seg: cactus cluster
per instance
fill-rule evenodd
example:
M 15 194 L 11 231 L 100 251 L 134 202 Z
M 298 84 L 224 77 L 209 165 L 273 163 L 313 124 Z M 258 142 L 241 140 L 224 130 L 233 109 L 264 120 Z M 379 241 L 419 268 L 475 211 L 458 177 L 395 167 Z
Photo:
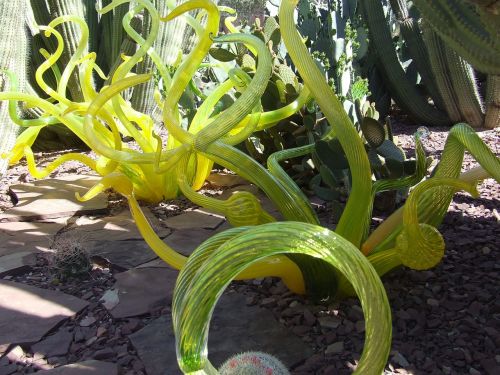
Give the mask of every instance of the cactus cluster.
M 451 1 L 417 1 L 413 2 L 421 13 L 410 7 L 412 3 L 405 1 L 391 0 L 389 12 L 396 18 L 402 44 L 412 64 L 405 70 L 402 65 L 393 38 L 382 3 L 377 0 L 361 0 L 364 18 L 370 31 L 370 44 L 377 52 L 377 65 L 384 74 L 394 100 L 413 117 L 427 125 L 447 125 L 462 121 L 469 123 L 474 128 L 493 128 L 499 125 L 498 108 L 497 104 L 499 99 L 494 97 L 494 93 L 498 91 L 494 77 L 500 57 L 498 29 L 493 26 L 495 21 L 498 26 L 498 17 L 493 14 L 481 18 L 480 14 L 488 13 L 480 6 L 475 7 L 467 2 Z M 485 101 L 479 87 L 474 67 L 488 74 Z M 471 48 L 468 52 L 452 41 L 458 38 L 462 43 L 469 39 Z M 416 79 L 419 75 L 425 87 L 424 92 L 416 84 Z

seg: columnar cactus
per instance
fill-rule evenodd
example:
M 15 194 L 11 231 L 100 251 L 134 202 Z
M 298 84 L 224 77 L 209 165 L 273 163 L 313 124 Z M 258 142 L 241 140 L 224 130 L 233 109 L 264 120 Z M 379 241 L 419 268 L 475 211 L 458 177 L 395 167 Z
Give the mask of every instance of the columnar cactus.
M 428 125 L 450 125 L 451 121 L 446 114 L 428 103 L 427 98 L 421 94 L 413 84 L 406 78 L 404 70 L 399 62 L 382 6 L 380 0 L 362 0 L 361 3 L 363 7 L 363 15 L 370 32 L 370 42 L 374 44 L 378 56 L 377 65 L 384 75 L 394 100 L 414 118 Z
M 362 0 L 365 19 L 370 29 L 371 40 L 378 54 L 378 62 L 380 69 L 384 71 L 393 96 L 396 102 L 416 119 L 430 125 L 449 124 L 465 121 L 475 128 L 486 127 L 490 128 L 498 126 L 498 112 L 492 112 L 485 117 L 485 106 L 481 97 L 473 68 L 466 59 L 471 58 L 472 65 L 483 68 L 490 63 L 488 59 L 492 56 L 487 53 L 472 55 L 477 51 L 462 54 L 462 49 L 456 47 L 446 35 L 448 31 L 448 24 L 455 24 L 451 17 L 457 16 L 456 24 L 467 28 L 466 23 L 471 22 L 470 37 L 482 37 L 485 47 L 488 43 L 493 54 L 498 44 L 492 36 L 500 33 L 493 25 L 495 20 L 499 20 L 498 15 L 488 13 L 478 5 L 476 12 L 471 4 L 463 3 L 457 5 L 454 0 L 436 2 L 432 4 L 441 15 L 428 18 L 425 11 L 421 20 L 415 19 L 409 14 L 407 0 L 390 0 L 391 7 L 398 21 L 404 42 L 428 92 L 426 93 L 419 92 L 413 82 L 409 81 L 399 61 L 385 17 L 381 2 L 377 0 Z M 490 84 L 488 104 L 498 102 L 498 98 L 495 98 L 495 84 Z M 435 17 L 441 17 L 440 27 L 444 29 L 444 33 L 434 26 Z M 428 103 L 428 96 L 432 98 L 435 108 Z M 422 110 L 422 106 L 415 103 L 424 104 L 430 111 Z M 489 23 L 484 23 L 481 14 L 485 16 Z M 441 110 L 440 115 L 436 118 L 437 110 Z M 489 105 L 487 109 L 497 107 Z M 488 67 L 484 71 L 489 72 Z M 443 115 L 446 121 L 442 121 Z
M 21 91 L 25 88 L 26 82 L 28 59 L 28 49 L 27 38 L 23 37 L 25 33 L 24 23 L 19 21 L 19 15 L 26 14 L 27 4 L 27 0 L 0 1 L 0 27 L 2 31 L 2 43 L 0 43 L 0 70 L 8 69 L 16 73 L 19 78 Z M 20 127 L 13 123 L 9 116 L 8 109 L 8 102 L 0 102 L 0 153 L 4 153 L 9 152 L 15 142 Z M 5 173 L 7 166 L 7 159 L 0 159 L 0 176 Z M 0 75 L 0 92 L 12 83 L 7 83 L 4 75 Z
M 415 0 L 414 2 L 424 18 L 440 36 L 447 43 L 477 69 L 485 73 L 494 74 L 500 74 L 500 32 L 500 15 L 498 2 L 487 1 L 472 1 L 478 5 L 474 6 L 471 2 L 456 0 Z

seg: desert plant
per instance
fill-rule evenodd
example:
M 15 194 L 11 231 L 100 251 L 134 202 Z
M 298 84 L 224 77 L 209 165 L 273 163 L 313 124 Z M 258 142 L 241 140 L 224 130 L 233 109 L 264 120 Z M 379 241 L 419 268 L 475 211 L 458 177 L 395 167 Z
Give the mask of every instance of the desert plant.
M 0 27 L 2 31 L 2 43 L 0 43 L 0 69 L 4 70 L 8 69 L 14 72 L 22 78 L 20 85 L 21 90 L 26 90 L 26 81 L 27 61 L 28 49 L 27 38 L 22 38 L 25 31 L 23 25 L 18 20 L 18 15 L 24 13 L 27 9 L 27 0 L 18 0 L 16 1 L 1 2 L 0 9 L 2 16 L 0 20 Z M 9 118 L 9 111 L 7 103 L 0 103 L 0 153 L 9 152 L 15 143 L 15 140 L 21 129 Z M 0 160 L 0 176 L 3 176 L 8 166 L 7 160 Z M 5 90 L 7 86 L 5 79 L 0 79 L 0 89 Z M 15 111 L 21 111 L 17 107 Z
M 365 374 L 379 374 L 384 366 L 381 358 L 386 358 L 386 345 L 390 340 L 390 329 L 376 330 L 384 325 L 384 312 L 370 310 L 374 304 L 385 310 L 384 296 L 379 290 L 366 293 L 368 288 L 378 288 L 378 280 L 372 279 L 372 285 L 362 282 L 348 271 L 352 262 L 357 265 L 357 276 L 370 270 L 357 255 L 356 249 L 348 250 L 353 245 L 363 250 L 370 262 L 381 275 L 402 264 L 418 269 L 425 269 L 436 265 L 443 255 L 444 243 L 436 227 L 444 215 L 455 190 L 465 189 L 475 194 L 474 182 L 490 174 L 499 180 L 500 161 L 487 148 L 470 127 L 462 123 L 452 128 L 441 162 L 432 177 L 417 186 L 410 196 L 406 205 L 365 240 L 374 192 L 392 186 L 408 183 L 407 179 L 384 182 L 372 185 L 370 165 L 362 143 L 340 102 L 324 80 L 294 27 L 293 12 L 296 1 L 282 1 L 280 12 L 281 31 L 291 58 L 334 130 L 325 139 L 337 138 L 344 149 L 352 174 L 352 189 L 345 209 L 334 234 L 323 228 L 304 223 L 285 222 L 264 224 L 253 228 L 237 228 L 216 235 L 196 249 L 181 272 L 174 294 L 173 313 L 179 364 L 185 372 L 199 371 L 213 374 L 213 369 L 206 357 L 206 348 L 208 323 L 217 299 L 233 277 L 244 274 L 244 268 L 267 255 L 278 254 L 290 251 L 308 254 L 333 262 L 340 273 L 330 279 L 332 283 L 338 277 L 340 293 L 357 293 L 361 299 L 367 323 L 366 345 L 356 371 Z M 464 147 L 470 150 L 487 170 L 458 179 Z M 286 150 L 279 153 L 269 167 L 281 181 L 289 183 L 289 178 L 279 173 L 278 161 L 283 157 L 310 152 L 311 147 L 298 150 Z M 274 266 L 288 268 L 284 283 L 296 286 L 292 281 L 294 269 L 282 258 L 276 257 Z M 371 339 L 378 341 L 376 346 L 371 345 Z M 372 304 L 366 301 L 373 297 Z M 268 274 L 276 275 L 276 270 Z
M 495 36 L 494 22 L 495 16 L 482 19 L 479 15 L 485 12 L 477 5 L 477 13 L 472 5 L 456 1 L 429 2 L 425 1 L 414 2 L 422 12 L 422 16 L 410 8 L 407 1 L 390 1 L 404 44 L 412 62 L 406 72 L 399 61 L 398 56 L 381 1 L 375 0 L 362 0 L 363 15 L 370 32 L 370 42 L 377 52 L 377 65 L 386 78 L 392 95 L 397 103 L 416 119 L 428 125 L 447 125 L 462 121 L 469 123 L 474 128 L 486 127 L 491 128 L 498 126 L 498 118 L 493 118 L 498 112 L 497 104 L 499 99 L 493 96 L 496 91 L 495 70 L 491 64 L 493 56 L 499 51 Z M 484 102 L 480 95 L 476 76 L 472 66 L 489 73 L 488 82 L 490 89 Z M 413 81 L 417 74 L 411 74 L 410 68 L 421 77 L 427 92 L 420 91 Z M 471 42 L 469 48 L 457 45 L 457 35 L 463 35 L 460 44 L 469 37 Z M 485 49 L 478 47 L 484 44 L 490 46 Z M 431 97 L 434 105 L 428 102 Z M 470 59 L 471 66 L 465 59 Z M 486 113 L 491 110 L 491 114 Z
M 48 266 L 51 273 L 52 273 L 58 278 L 82 277 L 90 272 L 92 268 L 92 264 L 90 256 L 84 244 L 84 239 L 72 236 L 58 236 L 52 243 L 50 247 L 52 251 L 48 258 Z
M 44 111 L 39 119 L 21 120 L 13 110 L 10 115 L 26 129 L 18 139 L 10 158 L 14 162 L 26 156 L 31 173 L 38 177 L 45 176 L 66 160 L 77 160 L 86 164 L 103 177 L 82 199 L 90 199 L 105 188 L 112 187 L 128 199 L 131 212 L 142 235 L 158 256 L 177 269 L 182 269 L 176 288 L 173 306 L 173 319 L 181 368 L 186 372 L 204 369 L 213 372 L 206 360 L 206 345 L 208 321 L 221 290 L 235 277 L 242 279 L 269 276 L 279 276 L 292 291 L 326 299 L 354 290 L 360 297 L 366 317 L 366 345 L 358 367 L 360 373 L 377 374 L 382 371 L 389 353 L 391 332 L 390 313 L 385 292 L 378 276 L 401 264 L 420 269 L 431 267 L 438 262 L 444 251 L 442 238 L 436 228 L 445 213 L 454 191 L 464 189 L 474 192 L 474 182 L 490 174 L 499 181 L 500 162 L 469 126 L 461 123 L 452 129 L 440 164 L 433 177 L 418 185 L 410 195 L 404 210 L 368 237 L 374 193 L 387 189 L 412 185 L 421 172 L 401 178 L 372 182 L 372 171 L 364 143 L 340 101 L 326 81 L 297 31 L 293 20 L 294 0 L 282 1 L 280 13 L 280 31 L 294 65 L 331 126 L 323 136 L 324 141 L 337 139 L 343 150 L 352 175 L 350 193 L 335 232 L 322 228 L 306 197 L 280 166 L 280 161 L 310 153 L 315 145 L 280 151 L 269 158 L 267 169 L 233 146 L 248 138 L 260 126 L 279 121 L 298 109 L 291 104 L 274 111 L 263 111 L 261 100 L 271 77 L 273 64 L 269 46 L 256 36 L 243 33 L 235 33 L 214 37 L 219 29 L 220 14 L 216 5 L 207 0 L 193 0 L 183 3 L 162 19 L 148 0 L 135 0 L 137 4 L 124 18 L 125 32 L 141 46 L 132 56 L 125 56 L 110 78 L 109 85 L 97 92 L 92 85 L 94 72 L 104 76 L 96 64 L 96 55 L 92 52 L 84 55 L 80 45 L 60 75 L 55 65 L 59 61 L 64 43 L 62 35 L 54 28 L 61 23 L 76 23 L 82 31 L 82 43 L 86 43 L 86 24 L 81 18 L 70 16 L 58 17 L 43 29 L 46 37 L 56 36 L 56 49 L 36 71 L 37 82 L 50 100 L 19 92 L 14 75 L 8 71 L 12 91 L 0 93 L 0 100 L 9 100 L 9 109 L 15 108 L 19 100 Z M 178 190 L 203 205 L 213 206 L 240 226 L 218 234 L 200 246 L 189 259 L 172 249 L 155 234 L 137 202 L 138 198 L 153 202 L 177 196 Z M 215 43 L 244 44 L 257 62 L 251 74 L 235 67 L 227 73 L 229 78 L 207 95 L 193 119 L 184 123 L 178 102 Z M 178 63 L 172 76 L 153 47 L 160 21 L 169 22 L 192 10 L 201 10 L 206 16 L 206 25 L 199 30 L 198 40 L 191 52 Z M 274 224 L 273 218 L 262 210 L 255 197 L 245 193 L 223 203 L 207 199 L 198 192 L 214 162 L 232 170 L 256 185 L 276 204 L 286 221 Z M 133 109 L 121 93 L 152 79 L 152 74 L 132 74 L 134 67 L 147 53 L 153 61 L 165 86 L 165 98 L 156 93 L 168 134 L 167 144 L 155 134 L 151 117 Z M 37 168 L 30 148 L 41 128 L 50 126 L 60 121 L 95 151 L 96 159 L 74 153 L 64 155 L 41 170 Z M 487 171 L 475 176 L 468 182 L 458 181 L 463 154 L 466 147 Z M 131 26 L 131 20 L 144 9 L 150 14 L 151 31 L 144 39 Z M 79 103 L 67 97 L 68 81 L 74 70 L 78 71 L 78 81 L 85 100 Z M 231 89 L 238 92 L 233 103 L 220 113 L 215 108 L 221 97 Z M 48 69 L 53 69 L 57 85 L 51 88 L 44 78 Z M 99 11 L 105 13 L 130 0 L 115 0 Z M 132 137 L 139 147 L 133 148 L 121 141 L 124 135 Z
M 237 375 L 241 374 L 254 375 L 268 374 L 283 375 L 289 375 L 290 373 L 279 359 L 267 353 L 259 352 L 244 352 L 231 357 L 220 367 L 219 371 L 221 375 Z

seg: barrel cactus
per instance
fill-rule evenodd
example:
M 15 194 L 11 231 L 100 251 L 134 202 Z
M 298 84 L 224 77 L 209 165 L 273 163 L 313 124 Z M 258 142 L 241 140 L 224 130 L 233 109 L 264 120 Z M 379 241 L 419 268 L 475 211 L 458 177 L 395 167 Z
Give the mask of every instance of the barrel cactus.
M 245 352 L 229 358 L 219 369 L 220 375 L 290 375 L 289 371 L 279 359 L 269 354 L 261 352 Z

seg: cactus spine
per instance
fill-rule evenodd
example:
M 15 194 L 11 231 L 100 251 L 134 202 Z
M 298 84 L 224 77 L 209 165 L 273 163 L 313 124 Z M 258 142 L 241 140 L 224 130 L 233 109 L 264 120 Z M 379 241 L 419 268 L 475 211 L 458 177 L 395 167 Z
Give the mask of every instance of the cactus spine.
M 486 104 L 486 113 L 484 126 L 487 128 L 492 129 L 500 126 L 500 75 L 489 75 L 487 79 Z
M 447 44 L 473 65 L 476 69 L 489 74 L 500 74 L 500 26 L 499 2 L 474 1 L 475 6 L 468 2 L 461 0 L 415 0 L 414 2 L 424 18 Z
M 24 22 L 19 22 L 19 16 L 26 14 L 27 8 L 27 0 L 11 0 L 0 2 L 0 25 L 2 32 L 2 43 L 0 43 L 0 69 L 7 69 L 15 72 L 19 80 L 19 90 L 24 90 L 26 84 L 28 49 L 27 38 L 25 34 Z M 0 103 L 0 153 L 9 152 L 15 142 L 16 137 L 20 130 L 19 126 L 13 123 L 9 116 L 8 109 L 8 102 L 4 101 Z M 0 75 L 0 90 L 4 91 L 6 87 L 10 87 L 11 83 L 4 79 L 5 75 Z M 5 173 L 8 163 L 6 159 L 0 159 L 0 177 Z
M 396 102 L 414 118 L 429 125 L 449 125 L 450 121 L 447 115 L 443 112 L 430 105 L 425 97 L 417 91 L 416 87 L 406 78 L 405 73 L 399 61 L 393 44 L 391 35 L 383 10 L 382 6 L 379 0 L 362 0 L 363 10 L 363 14 L 370 31 L 371 42 L 374 43 L 377 53 L 377 66 L 387 79 L 387 83 Z
M 426 47 L 422 38 L 422 33 L 417 20 L 409 16 L 408 8 L 405 0 L 390 0 L 391 7 L 399 23 L 402 35 L 413 59 L 414 59 L 417 69 L 428 92 L 437 108 L 444 110 L 445 106 L 444 102 L 437 85 L 435 81 L 435 77 L 431 67 L 429 55 Z
M 266 374 L 281 375 L 288 375 L 290 374 L 288 370 L 280 360 L 269 354 L 261 352 L 244 352 L 230 358 L 223 364 L 219 370 L 220 375 L 262 375 Z

